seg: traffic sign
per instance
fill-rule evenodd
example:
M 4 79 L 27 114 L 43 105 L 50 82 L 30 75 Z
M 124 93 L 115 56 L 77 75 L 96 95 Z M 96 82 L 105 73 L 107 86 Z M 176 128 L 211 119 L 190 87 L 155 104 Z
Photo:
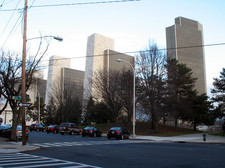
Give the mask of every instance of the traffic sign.
M 21 96 L 13 96 L 12 98 L 16 100 L 21 100 L 22 99 Z
M 22 97 L 20 96 L 12 96 L 13 99 L 18 100 L 22 100 Z M 27 93 L 25 96 L 25 99 L 29 99 L 29 95 Z
M 19 106 L 22 107 L 30 107 L 31 105 L 31 103 L 21 103 L 23 102 L 19 103 Z

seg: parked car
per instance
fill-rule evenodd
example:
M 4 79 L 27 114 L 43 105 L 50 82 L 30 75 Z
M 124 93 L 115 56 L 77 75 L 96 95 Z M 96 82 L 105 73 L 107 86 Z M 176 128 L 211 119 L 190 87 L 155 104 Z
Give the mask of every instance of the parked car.
M 16 140 L 18 141 L 22 139 L 22 126 L 20 125 L 18 125 L 16 131 Z M 6 139 L 7 138 L 11 138 L 10 137 L 12 133 L 12 127 L 11 127 L 9 128 L 8 128 L 5 134 Z M 28 139 L 29 134 L 29 130 L 26 130 L 26 139 Z
M 54 133 L 58 133 L 59 131 L 59 126 L 57 125 L 51 125 L 47 127 L 46 130 L 47 133 L 53 132 Z
M 68 134 L 73 135 L 75 133 L 77 133 L 79 136 L 81 132 L 81 130 L 75 123 L 71 123 L 65 122 L 67 123 L 61 123 L 60 126 L 59 132 L 63 135 L 66 133 L 70 133 Z
M 7 130 L 7 129 L 11 127 L 11 125 L 0 125 L 0 136 L 4 136 Z
M 85 127 L 82 131 L 82 136 L 85 137 L 86 135 L 92 137 L 101 137 L 101 132 L 98 128 L 94 127 Z
M 38 131 L 43 131 L 44 133 L 45 129 L 44 126 L 41 124 L 31 124 L 30 128 L 30 132 L 35 131 L 40 132 Z
M 126 128 L 120 127 L 114 127 L 110 128 L 107 132 L 107 138 L 109 139 L 113 138 L 120 139 L 129 139 L 130 134 L 128 130 Z

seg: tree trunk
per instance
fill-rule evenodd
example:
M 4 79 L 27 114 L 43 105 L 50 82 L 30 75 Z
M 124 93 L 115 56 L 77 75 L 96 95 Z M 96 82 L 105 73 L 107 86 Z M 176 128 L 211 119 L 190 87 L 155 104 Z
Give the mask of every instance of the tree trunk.
M 16 111 L 16 109 L 13 113 L 13 118 L 12 129 L 12 133 L 10 137 L 11 142 L 12 141 L 16 141 L 16 131 L 19 120 L 21 116 L 20 114 L 19 116 L 19 111 Z

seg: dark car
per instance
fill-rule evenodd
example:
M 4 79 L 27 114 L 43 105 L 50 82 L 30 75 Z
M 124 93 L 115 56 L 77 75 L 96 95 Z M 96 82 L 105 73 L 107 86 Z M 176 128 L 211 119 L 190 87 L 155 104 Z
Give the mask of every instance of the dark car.
M 58 133 L 59 131 L 59 126 L 57 125 L 51 125 L 47 127 L 46 130 L 47 133 L 53 132 L 54 133 Z
M 130 135 L 129 131 L 125 128 L 121 127 L 114 127 L 110 128 L 107 132 L 107 138 L 109 139 L 113 138 L 120 139 L 129 139 L 129 135 Z
M 16 140 L 18 141 L 22 139 L 22 126 L 18 125 L 16 131 Z M 10 137 L 12 133 L 12 127 L 8 128 L 4 136 L 7 138 L 11 138 Z M 29 134 L 29 130 L 26 130 L 26 139 L 28 139 Z
M 59 132 L 63 135 L 66 133 L 70 133 L 68 134 L 73 135 L 75 133 L 79 135 L 81 133 L 81 129 L 74 123 L 70 123 L 66 122 L 67 123 L 62 123 L 61 122 Z
M 36 132 L 43 131 L 44 133 L 45 130 L 44 126 L 41 124 L 31 124 L 30 129 L 31 133 L 33 131 L 38 131 Z
M 101 137 L 101 132 L 98 128 L 94 127 L 85 127 L 82 131 L 82 136 L 85 137 L 86 135 L 92 137 Z
M 11 128 L 11 125 L 0 125 L 0 136 L 5 136 L 5 134 L 8 128 Z

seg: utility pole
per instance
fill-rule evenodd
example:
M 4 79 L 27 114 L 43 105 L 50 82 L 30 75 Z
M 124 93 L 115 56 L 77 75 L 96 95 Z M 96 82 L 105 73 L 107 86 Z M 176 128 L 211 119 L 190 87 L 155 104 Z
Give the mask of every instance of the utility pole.
M 27 33 L 27 0 L 25 0 L 24 11 L 24 28 L 23 33 L 24 31 L 23 40 L 23 48 L 22 65 L 22 97 L 21 95 L 22 99 L 22 104 L 25 103 L 25 99 L 26 89 L 25 87 L 26 83 L 26 74 L 25 76 L 26 72 L 26 49 Z M 26 107 L 23 107 L 22 105 L 22 145 L 26 145 L 26 128 L 25 113 Z

